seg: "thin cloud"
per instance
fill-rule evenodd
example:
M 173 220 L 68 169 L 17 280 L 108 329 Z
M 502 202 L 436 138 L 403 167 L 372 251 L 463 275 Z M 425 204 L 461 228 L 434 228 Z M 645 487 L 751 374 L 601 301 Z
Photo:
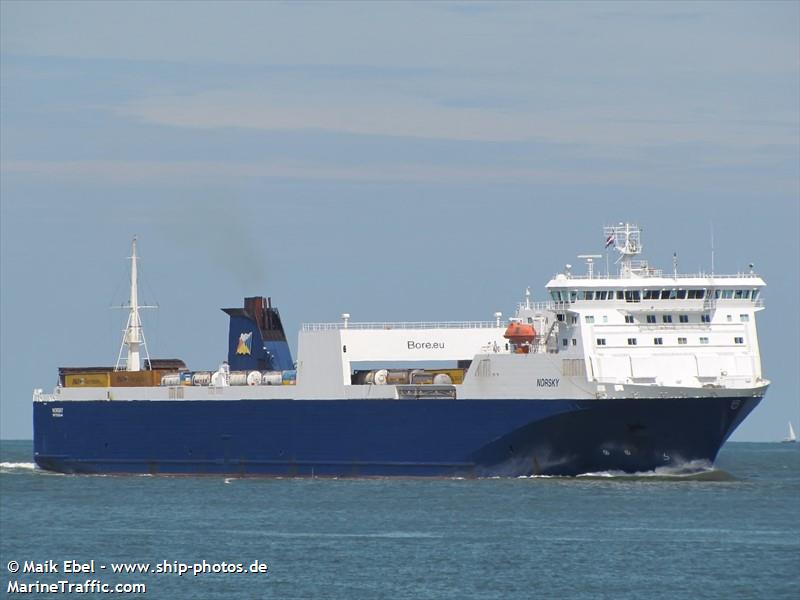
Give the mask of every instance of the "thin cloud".
M 562 182 L 595 184 L 621 182 L 631 179 L 625 172 L 576 173 L 569 169 L 508 168 L 496 167 L 482 168 L 396 164 L 361 168 L 303 163 L 291 164 L 195 161 L 114 161 L 94 160 L 72 161 L 3 161 L 0 171 L 9 175 L 14 174 L 111 181 L 117 183 L 132 183 L 168 179 L 178 181 L 235 178 L 245 178 L 379 182 L 463 182 L 467 181 L 549 183 Z
M 269 131 L 323 131 L 341 133 L 465 141 L 506 142 L 535 141 L 566 144 L 625 145 L 699 142 L 724 145 L 745 146 L 795 142 L 792 131 L 781 132 L 720 108 L 720 114 L 712 118 L 678 118 L 673 107 L 650 106 L 645 110 L 622 106 L 617 109 L 581 107 L 540 110 L 508 110 L 441 104 L 430 98 L 419 96 L 383 95 L 370 90 L 349 93 L 340 90 L 325 94 L 309 89 L 295 94 L 258 91 L 210 91 L 187 95 L 153 96 L 129 102 L 113 110 L 118 115 L 164 126 L 205 129 L 234 128 Z M 795 115 L 784 115 L 787 122 L 793 121 Z
M 748 168 L 744 165 L 698 165 L 688 169 L 680 165 L 654 167 L 642 162 L 635 168 L 625 162 L 615 167 L 605 164 L 595 169 L 580 169 L 554 166 L 540 167 L 536 165 L 511 167 L 440 166 L 423 164 L 390 164 L 353 167 L 297 161 L 292 163 L 258 162 L 87 160 L 77 161 L 18 161 L 0 162 L 0 172 L 5 176 L 16 176 L 120 185 L 170 184 L 185 187 L 200 185 L 238 182 L 244 179 L 305 182 L 390 183 L 444 183 L 451 184 L 488 183 L 494 185 L 537 185 L 638 187 L 651 185 L 653 180 L 670 181 L 666 188 L 698 194 L 704 189 L 718 190 L 721 185 L 730 186 L 739 181 L 742 186 L 759 188 L 762 192 L 797 193 L 797 178 L 783 176 L 767 166 L 760 169 Z

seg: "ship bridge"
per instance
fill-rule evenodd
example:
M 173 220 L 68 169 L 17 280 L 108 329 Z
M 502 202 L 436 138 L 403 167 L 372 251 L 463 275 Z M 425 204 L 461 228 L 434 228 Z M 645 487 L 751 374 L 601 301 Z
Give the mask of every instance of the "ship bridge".
M 558 349 L 579 351 L 585 359 L 587 375 L 599 383 L 636 383 L 698 387 L 714 386 L 732 388 L 753 386 L 763 382 L 755 316 L 764 307 L 762 293 L 766 282 L 752 270 L 729 275 L 712 273 L 680 274 L 674 256 L 672 274 L 651 267 L 644 261 L 634 259 L 642 250 L 640 231 L 636 225 L 621 224 L 605 228 L 606 248 L 612 247 L 619 253 L 617 274 L 594 275 L 595 260 L 602 255 L 581 255 L 587 262 L 586 275 L 574 275 L 570 264 L 546 284 L 557 323 Z
M 573 275 L 571 265 L 566 265 L 564 272 L 558 274 L 547 283 L 546 288 L 558 308 L 567 308 L 571 305 L 590 307 L 585 301 L 600 308 L 600 302 L 613 306 L 621 303 L 632 311 L 636 305 L 647 306 L 647 310 L 712 310 L 718 301 L 744 303 L 760 309 L 763 305 L 760 295 L 765 283 L 752 269 L 752 264 L 749 272 L 725 275 L 709 273 L 678 274 L 677 254 L 673 256 L 673 269 L 671 275 L 652 267 L 646 261 L 634 258 L 642 252 L 641 231 L 637 225 L 626 223 L 604 228 L 606 250 L 611 247 L 620 255 L 614 263 L 619 265 L 617 276 L 612 277 L 607 264 L 605 276 L 595 276 L 595 261 L 603 255 L 579 255 L 587 264 L 586 275 Z

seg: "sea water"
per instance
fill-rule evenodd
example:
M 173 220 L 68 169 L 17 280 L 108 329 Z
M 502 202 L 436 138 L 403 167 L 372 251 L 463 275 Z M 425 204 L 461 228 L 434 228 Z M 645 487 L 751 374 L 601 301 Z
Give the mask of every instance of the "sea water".
M 114 594 L 123 597 L 170 598 L 281 598 L 579 599 L 738 598 L 796 599 L 800 597 L 800 444 L 728 443 L 714 468 L 633 476 L 602 472 L 578 478 L 461 479 L 286 479 L 167 476 L 79 476 L 52 474 L 33 468 L 31 442 L 1 442 L 0 447 L 0 580 L 4 592 L 23 583 L 41 587 L 29 597 L 70 597 L 42 592 L 41 585 L 63 581 L 85 586 L 83 596 L 100 596 L 87 586 L 145 583 L 146 594 Z M 136 563 L 164 570 L 190 568 L 185 572 L 112 574 L 112 565 Z M 31 568 L 50 560 L 60 568 L 58 573 L 23 573 L 26 560 Z M 63 562 L 93 563 L 93 572 L 65 575 Z M 12 561 L 19 564 L 19 573 L 8 572 Z M 244 572 L 220 572 L 241 565 Z

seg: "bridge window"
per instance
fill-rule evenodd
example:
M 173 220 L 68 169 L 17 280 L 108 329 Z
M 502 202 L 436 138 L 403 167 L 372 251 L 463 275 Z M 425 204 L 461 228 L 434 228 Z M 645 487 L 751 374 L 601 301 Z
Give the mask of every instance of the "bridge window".
M 744 299 L 750 299 L 751 290 L 743 290 L 743 293 Z
M 687 338 L 683 337 L 678 337 L 678 341 L 677 339 L 679 345 L 686 345 L 687 343 Z
M 663 345 L 663 338 L 659 337 L 655 337 L 657 338 L 654 338 L 654 345 Z
M 705 295 L 705 290 L 703 289 L 692 289 L 688 290 L 688 298 L 691 299 L 703 299 Z
M 743 337 L 736 337 L 734 338 L 735 344 L 743 344 L 744 342 Z
M 754 289 L 753 288 L 751 297 L 753 301 L 756 301 L 759 294 L 759 290 L 758 289 Z
M 734 295 L 734 299 L 741 299 L 743 296 L 743 290 L 735 290 Z
M 625 290 L 625 298 L 626 302 L 640 302 L 640 290 Z
M 606 339 L 604 338 L 597 338 L 596 341 L 596 345 L 599 346 L 605 346 L 606 344 Z
M 627 344 L 630 345 L 637 345 L 637 339 L 635 338 L 628 338 L 627 340 Z
M 672 323 L 672 315 L 666 314 L 664 315 L 662 315 L 662 322 L 665 323 Z
M 624 298 L 622 290 L 617 290 L 616 293 L 616 297 L 618 300 L 622 300 Z
M 689 321 L 688 315 L 679 315 L 679 322 L 682 323 L 688 323 Z
M 575 302 L 577 298 L 578 292 L 574 290 L 573 290 L 569 292 L 569 301 L 571 302 Z
M 606 300 L 607 298 L 607 292 L 603 290 L 604 291 L 598 291 L 595 299 L 600 300 Z
M 583 294 L 584 298 L 582 299 L 587 300 L 593 300 L 594 298 L 594 292 L 592 291 L 584 291 Z
M 672 292 L 673 291 L 664 289 L 665 290 L 661 290 L 661 299 L 663 300 L 670 299 L 671 297 Z
M 733 290 L 726 289 L 728 290 L 722 290 L 722 299 L 732 299 L 733 297 Z
M 678 289 L 677 292 L 677 299 L 685 299 L 686 297 L 686 290 L 682 289 Z
M 650 314 L 649 313 L 646 317 L 647 323 L 656 323 L 656 315 Z

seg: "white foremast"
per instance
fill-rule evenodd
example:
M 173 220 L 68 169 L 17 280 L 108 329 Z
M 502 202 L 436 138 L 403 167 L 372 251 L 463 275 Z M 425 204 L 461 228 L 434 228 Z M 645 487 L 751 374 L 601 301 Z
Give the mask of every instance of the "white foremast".
M 144 307 L 140 307 L 138 300 L 138 258 L 136 252 L 137 239 L 135 235 L 132 241 L 130 283 L 129 314 L 121 345 L 115 370 L 141 371 L 141 350 L 149 361 L 149 355 L 141 324 L 139 309 Z

